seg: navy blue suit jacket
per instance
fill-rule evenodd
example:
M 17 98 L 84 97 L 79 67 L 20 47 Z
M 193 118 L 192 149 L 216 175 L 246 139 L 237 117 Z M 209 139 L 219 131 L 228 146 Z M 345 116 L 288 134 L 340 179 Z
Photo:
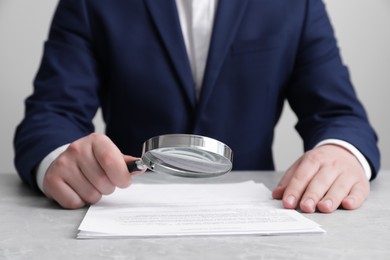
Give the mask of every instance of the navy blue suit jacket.
M 41 66 L 34 82 L 34 92 L 26 101 L 26 116 L 18 127 L 15 137 L 16 167 L 23 179 L 35 187 L 34 168 L 53 149 L 82 137 L 94 131 L 92 120 L 98 108 L 102 108 L 107 134 L 125 154 L 140 156 L 142 143 L 152 136 L 171 133 L 194 133 L 219 139 L 231 147 L 234 153 L 234 170 L 273 170 L 272 144 L 275 128 L 286 99 L 298 117 L 296 128 L 303 140 L 305 150 L 310 149 L 323 139 L 335 138 L 347 141 L 359 149 L 367 158 L 375 175 L 379 168 L 379 154 L 376 143 L 376 136 L 367 119 L 366 114 L 351 85 L 347 69 L 342 63 L 334 35 L 322 1 L 318 0 L 220 0 L 215 19 L 209 54 L 200 99 L 196 99 L 194 84 L 174 0 L 61 0 L 52 23 L 48 40 L 45 44 Z

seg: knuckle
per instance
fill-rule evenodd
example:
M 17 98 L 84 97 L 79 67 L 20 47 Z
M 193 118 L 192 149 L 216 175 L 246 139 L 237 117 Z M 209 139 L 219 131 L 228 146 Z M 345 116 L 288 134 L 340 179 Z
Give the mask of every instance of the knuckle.
M 293 186 L 300 190 L 305 189 L 308 184 L 312 176 L 308 176 L 310 175 L 302 171 L 301 172 L 297 172 L 292 178 L 290 182 Z
M 335 184 L 335 188 L 340 191 L 348 191 L 352 188 L 351 187 L 350 183 L 345 182 L 341 182 L 339 181 Z
M 55 169 L 59 168 L 60 169 L 64 168 L 69 165 L 69 159 L 65 156 L 60 155 L 60 156 L 53 161 L 52 166 L 51 168 Z
M 82 144 L 81 146 L 80 142 L 74 141 L 76 142 L 72 142 L 69 146 L 68 145 L 67 152 L 70 152 L 72 154 L 76 155 L 76 156 L 81 154 L 82 152 Z
M 105 142 L 109 141 L 109 139 L 106 135 L 99 133 L 92 133 L 87 137 L 89 138 L 93 141 L 91 142 Z
M 116 158 L 110 151 L 106 150 L 104 151 L 102 151 L 99 157 L 100 164 L 101 163 L 104 167 L 105 168 L 110 168 L 114 166 L 115 166 L 116 160 Z
M 44 180 L 45 186 L 49 186 L 50 187 L 54 186 L 61 181 L 61 177 L 57 174 L 51 172 L 51 173 L 46 174 L 44 178 Z
M 311 164 L 316 165 L 318 164 L 322 157 L 320 152 L 309 151 L 304 154 L 304 162 L 307 163 Z

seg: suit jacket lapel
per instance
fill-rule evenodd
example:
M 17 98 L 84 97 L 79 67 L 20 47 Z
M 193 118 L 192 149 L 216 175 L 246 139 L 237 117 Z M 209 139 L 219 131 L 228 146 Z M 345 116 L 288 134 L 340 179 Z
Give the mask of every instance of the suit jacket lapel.
M 237 31 L 238 26 L 243 16 L 247 4 L 247 0 L 239 0 L 235 1 L 227 0 L 219 0 L 217 11 L 215 17 L 214 26 L 209 50 L 209 54 L 206 68 L 204 78 L 198 111 L 198 116 L 201 115 L 206 105 L 211 94 L 217 78 L 220 72 L 222 65 L 229 50 L 231 42 L 232 42 Z
M 196 100 L 195 87 L 185 45 L 182 34 L 176 7 L 175 0 L 145 0 L 146 5 L 150 12 L 153 21 L 160 35 L 175 68 L 179 79 L 183 87 L 184 91 L 187 95 L 191 103 L 195 108 Z
M 216 80 L 220 72 L 221 68 L 237 30 L 244 13 L 248 0 L 230 1 L 232 0 L 219 0 L 217 12 L 215 18 L 214 26 L 204 78 L 200 100 L 198 106 L 198 116 L 202 113 L 212 92 Z M 153 21 L 160 35 L 175 68 L 177 72 L 178 77 L 189 100 L 194 107 L 196 106 L 196 98 L 194 82 L 182 34 L 176 7 L 175 0 L 145 0 L 145 3 L 150 12 Z

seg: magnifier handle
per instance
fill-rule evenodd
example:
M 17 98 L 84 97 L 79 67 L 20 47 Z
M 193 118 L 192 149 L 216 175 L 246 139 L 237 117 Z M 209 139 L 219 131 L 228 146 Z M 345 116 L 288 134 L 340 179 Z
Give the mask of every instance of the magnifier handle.
M 127 166 L 128 170 L 130 173 L 138 171 L 146 170 L 147 168 L 140 159 L 138 160 L 132 161 L 127 163 Z

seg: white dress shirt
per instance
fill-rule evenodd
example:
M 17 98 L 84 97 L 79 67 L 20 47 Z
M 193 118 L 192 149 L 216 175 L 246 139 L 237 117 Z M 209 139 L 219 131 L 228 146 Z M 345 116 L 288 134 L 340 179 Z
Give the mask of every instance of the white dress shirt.
M 203 81 L 204 73 L 207 61 L 208 54 L 212 32 L 216 7 L 217 5 L 217 0 L 176 0 L 177 8 L 183 36 L 187 51 L 195 84 L 197 97 L 199 98 L 201 88 Z
M 190 64 L 198 98 L 200 93 L 203 80 L 204 73 L 206 66 L 214 19 L 217 4 L 217 0 L 176 0 L 177 8 L 183 36 Z M 327 144 L 335 144 L 343 147 L 350 151 L 358 159 L 365 171 L 367 178 L 371 179 L 371 169 L 365 157 L 352 145 L 344 141 L 336 139 L 328 139 L 319 143 L 317 146 Z M 63 145 L 52 152 L 42 160 L 37 170 L 37 183 L 39 188 L 43 191 L 43 182 L 46 171 L 50 165 L 69 145 Z

